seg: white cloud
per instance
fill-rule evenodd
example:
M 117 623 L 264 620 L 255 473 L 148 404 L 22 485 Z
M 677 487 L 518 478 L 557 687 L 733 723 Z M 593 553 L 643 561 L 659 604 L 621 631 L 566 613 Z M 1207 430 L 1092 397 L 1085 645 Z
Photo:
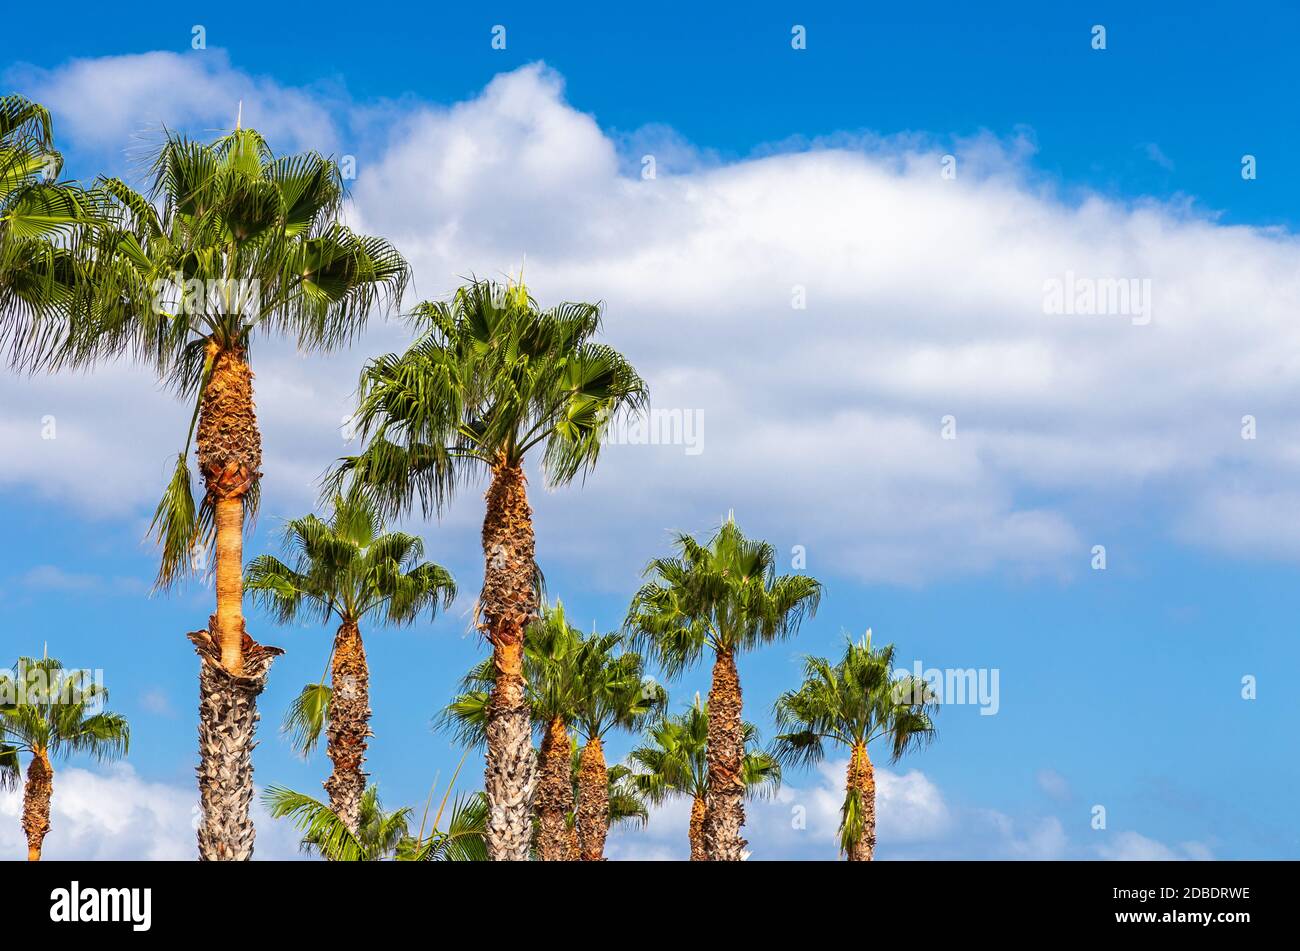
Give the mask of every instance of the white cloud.
M 59 132 L 82 148 L 90 148 L 106 154 L 120 154 L 125 150 L 144 147 L 163 128 L 192 130 L 197 134 L 234 127 L 242 101 L 244 126 L 257 128 L 283 149 L 313 147 L 330 151 L 337 142 L 336 128 L 325 103 L 338 94 L 329 88 L 289 89 L 268 78 L 250 76 L 231 67 L 226 51 L 217 48 L 180 54 L 168 51 L 74 60 L 52 71 L 23 66 L 11 68 L 4 78 L 51 109 L 57 119 Z M 143 135 L 144 141 L 132 141 L 131 137 Z
M 1139 861 L 1210 860 L 1214 857 L 1208 846 L 1199 842 L 1186 842 L 1176 847 L 1171 847 L 1133 831 L 1125 831 L 1113 835 L 1104 843 L 1096 847 L 1097 854 L 1104 859 L 1119 861 Z
M 1045 768 L 1038 771 L 1036 775 L 1036 780 L 1039 786 L 1047 795 L 1056 800 L 1061 801 L 1068 800 L 1072 795 L 1069 782 L 1059 773 L 1055 769 Z
M 130 765 L 120 764 L 94 771 L 76 767 L 60 768 L 56 763 L 51 811 L 51 830 L 44 841 L 43 858 L 52 859 L 117 860 L 188 860 L 198 857 L 193 821 L 198 809 L 197 790 L 142 779 Z M 297 838 L 289 824 L 272 820 L 257 802 L 253 810 L 258 832 L 254 856 L 263 859 L 297 858 Z M 21 828 L 22 791 L 0 792 L 0 857 L 16 859 L 26 856 L 26 840 Z
M 446 294 L 467 273 L 495 276 L 520 269 L 541 299 L 589 298 L 608 302 L 607 335 L 649 378 L 658 407 L 699 409 L 706 419 L 704 453 L 689 457 L 677 446 L 612 446 L 586 486 L 547 495 L 534 479 L 541 559 L 578 567 L 596 583 L 623 589 L 671 528 L 702 531 L 732 507 L 749 531 L 807 549 L 810 572 L 909 584 L 992 570 L 1064 576 L 1084 568 L 1092 541 L 1141 509 L 1154 510 L 1158 533 L 1235 552 L 1300 557 L 1300 527 L 1277 514 L 1291 507 L 1300 425 L 1287 387 L 1300 368 L 1300 246 L 1290 233 L 1223 225 L 1186 207 L 1060 196 L 1034 175 L 1028 135 L 958 141 L 959 177 L 938 175 L 938 146 L 923 137 L 844 136 L 780 143 L 750 159 L 725 162 L 653 128 L 640 138 L 611 133 L 564 100 L 561 78 L 538 64 L 499 76 L 475 99 L 449 107 L 414 104 L 384 114 L 383 147 L 369 147 L 355 189 L 354 223 L 390 236 L 412 259 L 421 296 Z M 103 514 L 140 517 L 155 500 L 189 417 L 139 372 L 109 368 L 90 377 L 0 382 L 0 482 Z M 154 109 L 215 118 L 240 89 L 264 104 L 249 120 L 284 124 L 285 141 L 328 148 L 354 118 L 327 119 L 339 101 L 240 74 L 221 58 L 149 54 L 169 81 L 156 104 L 135 91 L 99 115 L 75 105 L 87 86 L 141 71 L 142 59 L 85 60 L 41 75 L 33 87 L 67 111 L 66 135 L 98 144 L 124 137 Z M 405 342 L 400 326 L 378 326 L 347 355 L 305 361 L 283 345 L 258 344 L 258 410 L 266 431 L 266 512 L 293 515 L 315 499 L 311 482 L 343 448 L 338 433 L 363 358 Z M 1045 315 L 1043 282 L 1066 275 L 1150 279 L 1154 317 L 1146 327 L 1125 318 Z M 471 490 L 448 521 L 447 545 L 473 546 L 479 499 Z M 634 155 L 654 134 L 670 154 L 653 181 L 640 180 Z M 58 411 L 59 440 L 39 443 L 39 419 Z M 1258 417 L 1259 439 L 1240 439 L 1240 417 Z M 956 417 L 957 439 L 941 439 L 941 417 Z M 791 309 L 794 286 L 806 289 L 808 309 Z

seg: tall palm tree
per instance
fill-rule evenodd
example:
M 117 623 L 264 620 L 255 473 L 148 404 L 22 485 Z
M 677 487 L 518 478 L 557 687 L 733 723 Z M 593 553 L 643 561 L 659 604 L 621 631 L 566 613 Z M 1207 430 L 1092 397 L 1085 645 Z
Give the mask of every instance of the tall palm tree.
M 563 604 L 559 599 L 553 606 L 542 604 L 540 617 L 530 623 L 526 634 L 524 668 L 526 694 L 533 726 L 541 733 L 537 787 L 534 803 L 537 822 L 534 846 L 538 858 L 544 861 L 577 860 L 576 836 L 572 833 L 571 822 L 575 799 L 570 763 L 574 750 L 570 729 L 582 687 L 578 666 L 583 634 L 567 622 Z M 487 712 L 496 670 L 490 657 L 474 667 L 463 682 L 463 691 L 446 709 L 440 718 L 466 746 L 480 747 L 486 743 Z
M 894 679 L 894 645 L 872 649 L 870 631 L 857 644 L 848 639 L 841 661 L 833 665 L 825 658 L 807 657 L 804 682 L 798 690 L 782 694 L 775 704 L 776 721 L 786 731 L 776 738 L 775 755 L 784 763 L 804 765 L 821 761 L 827 741 L 847 747 L 850 753 L 840 833 L 841 849 L 851 861 L 869 861 L 873 856 L 876 840 L 875 789 L 874 769 L 868 753 L 868 744 L 883 737 L 889 745 L 891 762 L 936 737 L 932 718 L 939 701 L 926 682 L 907 674 Z
M 249 817 L 256 704 L 277 649 L 260 646 L 246 632 L 242 608 L 243 528 L 257 504 L 262 460 L 261 438 L 254 407 L 251 347 L 258 335 L 285 335 L 303 350 L 328 350 L 353 338 L 376 306 L 399 301 L 408 278 L 407 262 L 383 239 L 356 234 L 339 221 L 345 196 L 340 170 L 333 161 L 314 153 L 276 158 L 257 132 L 240 128 L 208 145 L 169 133 L 154 162 L 152 188 L 141 195 L 116 178 L 100 181 L 99 188 L 113 199 L 114 227 L 99 233 L 90 276 L 96 289 L 94 320 L 79 321 L 66 359 L 81 365 L 126 354 L 145 363 L 194 406 L 189 435 L 151 526 L 163 550 L 158 582 L 162 588 L 206 564 L 206 553 L 215 545 L 216 610 L 205 629 L 189 635 L 200 656 L 200 856 L 206 860 L 248 859 L 256 834 Z M 192 440 L 206 492 L 195 505 L 188 457 Z
M 582 742 L 577 771 L 576 829 L 580 859 L 584 861 L 603 861 L 606 837 L 611 824 L 610 778 L 604 755 L 604 739 L 615 728 L 636 731 L 663 708 L 668 696 L 662 687 L 645 677 L 642 656 L 629 650 L 615 653 L 623 644 L 622 633 L 591 634 L 583 640 L 578 659 L 580 685 L 573 723 Z
M 407 510 L 418 500 L 423 511 L 441 510 L 462 483 L 485 474 L 490 477 L 482 535 L 485 570 L 477 611 L 478 625 L 492 647 L 495 672 L 488 715 L 485 787 L 489 802 L 488 843 L 493 860 L 527 860 L 532 836 L 531 804 L 536 782 L 528 704 L 523 675 L 525 630 L 537 613 L 539 596 L 533 527 L 523 464 L 532 449 L 541 451 L 541 468 L 552 485 L 566 484 L 596 463 L 604 436 L 615 415 L 644 406 L 646 386 L 621 354 L 593 340 L 601 324 L 598 304 L 567 303 L 542 311 L 523 285 L 475 281 L 459 289 L 449 301 L 421 304 L 412 315 L 419 337 L 405 353 L 382 356 L 364 368 L 354 423 L 367 442 L 362 454 L 342 460 L 335 479 L 351 479 L 392 512 Z
M 741 834 L 744 822 L 745 752 L 741 686 L 736 661 L 737 654 L 796 633 L 804 617 L 815 612 L 820 599 L 821 583 L 805 575 L 776 575 L 774 547 L 765 542 L 746 538 L 730 517 L 706 545 L 683 533 L 676 537 L 677 556 L 652 560 L 645 573 L 653 578 L 633 598 L 626 624 L 640 641 L 649 645 L 670 678 L 695 665 L 708 649 L 715 656 L 708 702 L 708 789 L 703 834 L 709 860 L 741 861 L 745 844 Z
M 123 715 L 101 710 L 107 699 L 107 690 L 89 677 L 87 671 L 69 671 L 55 658 L 20 658 L 11 673 L 0 674 L 0 786 L 14 786 L 19 780 L 19 754 L 27 754 L 31 757 L 25 781 L 22 826 L 28 840 L 28 860 L 40 860 L 44 838 L 50 830 L 50 805 L 53 792 L 53 759 L 81 752 L 101 761 L 110 761 L 126 754 L 129 747 L 129 727 Z
M 707 760 L 708 710 L 697 694 L 693 705 L 680 715 L 662 718 L 647 730 L 648 743 L 633 750 L 629 758 L 636 768 L 630 781 L 649 802 L 657 805 L 674 796 L 689 797 L 692 803 L 688 833 L 691 861 L 708 860 L 703 838 L 708 784 Z M 777 792 L 781 781 L 781 767 L 773 756 L 757 747 L 758 731 L 753 723 L 743 722 L 745 749 L 742 770 L 747 795 L 752 798 L 764 798 Z
M 58 360 L 72 319 L 84 311 L 87 303 L 84 261 L 81 254 L 87 230 L 103 222 L 103 196 L 94 190 L 84 190 L 76 184 L 57 180 L 64 161 L 54 145 L 51 115 L 44 107 L 19 95 L 0 96 L 0 356 L 27 370 Z
M 371 785 L 363 795 L 360 806 L 361 823 L 355 830 L 327 805 L 303 794 L 280 787 L 270 787 L 263 794 L 263 800 L 273 818 L 290 818 L 303 834 L 300 846 L 303 852 L 335 861 L 486 861 L 484 834 L 486 803 L 482 793 L 457 798 L 453 804 L 447 829 L 441 829 L 437 819 L 432 830 L 413 837 L 410 831 L 411 808 L 386 812 L 380 803 L 377 787 Z
M 314 748 L 322 732 L 327 734 L 327 753 L 333 764 L 332 776 L 325 782 L 331 808 L 355 835 L 359 831 L 366 778 L 363 767 L 370 732 L 369 675 L 360 624 L 370 616 L 390 625 L 408 625 L 427 612 L 431 619 L 455 599 L 456 589 L 452 576 L 441 566 L 423 561 L 424 547 L 419 537 L 399 532 L 387 533 L 376 510 L 362 495 L 336 496 L 327 522 L 312 515 L 289 522 L 283 534 L 294 563 L 287 565 L 272 555 L 259 556 L 248 567 L 246 585 L 254 599 L 273 612 L 279 622 L 290 623 L 305 617 L 328 623 L 332 617 L 338 624 L 331 654 L 330 681 L 305 686 L 292 706 L 285 725 L 304 755 Z

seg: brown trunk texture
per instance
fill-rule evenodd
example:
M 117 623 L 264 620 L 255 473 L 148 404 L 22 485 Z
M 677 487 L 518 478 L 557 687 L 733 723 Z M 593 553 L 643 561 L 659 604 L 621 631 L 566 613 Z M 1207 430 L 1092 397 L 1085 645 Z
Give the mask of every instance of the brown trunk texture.
M 243 617 L 242 612 L 242 538 L 244 497 L 253 489 L 261 475 L 261 441 L 253 401 L 253 375 L 242 351 L 218 351 L 215 344 L 209 344 L 213 365 L 212 374 L 202 395 L 196 440 L 199 468 L 216 511 L 216 549 L 217 637 L 224 667 L 237 677 L 242 674 Z
M 50 805 L 53 789 L 53 771 L 47 754 L 42 750 L 34 754 L 28 769 L 24 791 L 23 814 L 21 826 L 28 840 L 28 861 L 40 861 L 43 841 L 50 829 Z
M 564 719 L 557 716 L 548 723 L 540 748 L 536 805 L 540 827 L 537 841 L 539 858 L 544 861 L 571 861 L 577 857 L 570 847 L 568 816 L 573 809 L 572 760 L 572 744 Z
M 200 763 L 197 770 L 200 798 L 198 837 L 200 860 L 208 861 L 246 860 L 252 857 L 255 833 L 249 810 L 254 796 L 252 758 L 255 728 L 259 717 L 256 706 L 257 696 L 263 691 L 271 662 L 282 650 L 257 644 L 244 633 L 242 638 L 243 674 L 234 676 L 222 663 L 216 616 L 211 616 L 209 629 L 188 634 L 201 660 L 199 724 Z
M 497 465 L 487 494 L 482 543 L 485 560 L 484 582 L 479 601 L 480 627 L 492 646 L 496 676 L 487 713 L 487 763 L 484 782 L 489 806 L 486 834 L 489 855 L 492 860 L 529 860 L 532 835 L 532 803 L 536 779 L 535 756 L 531 741 L 531 724 L 523 674 L 524 631 L 536 613 L 534 534 L 522 467 Z
M 346 623 L 337 632 L 333 653 L 331 681 L 332 688 L 327 729 L 327 753 L 333 764 L 333 773 L 323 785 L 329 796 L 331 809 L 354 835 L 359 834 L 361 802 L 365 792 L 367 774 L 362 771 L 367 748 L 367 737 L 371 735 L 368 724 L 371 713 L 369 702 L 367 661 L 359 629 L 356 624 Z
M 874 770 L 864 744 L 858 744 L 853 748 L 848 769 L 847 787 L 850 792 L 855 791 L 859 794 L 862 819 L 862 833 L 856 842 L 850 844 L 847 855 L 848 861 L 872 861 L 876 839 L 875 793 Z
M 576 814 L 576 825 L 580 851 L 580 860 L 585 861 L 604 861 L 604 848 L 609 826 L 608 775 L 601 740 L 593 737 L 585 745 L 580 756 L 578 779 L 578 798 Z
M 708 727 L 707 756 L 708 772 L 707 805 L 704 826 L 704 842 L 709 861 L 740 861 L 746 843 L 741 834 L 744 822 L 744 801 L 742 699 L 740 683 L 732 652 L 719 652 L 714 666 L 708 701 Z
M 693 800 L 689 827 L 690 861 L 708 861 L 708 855 L 704 845 L 703 832 L 706 809 L 706 802 L 704 796 L 696 796 Z

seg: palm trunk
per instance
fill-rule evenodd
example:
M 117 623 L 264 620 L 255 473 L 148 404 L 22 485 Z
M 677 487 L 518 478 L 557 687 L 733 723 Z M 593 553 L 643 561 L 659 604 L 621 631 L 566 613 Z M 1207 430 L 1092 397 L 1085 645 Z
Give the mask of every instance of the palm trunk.
M 223 351 L 209 342 L 212 372 L 202 395 L 196 441 L 200 470 L 215 511 L 217 608 L 206 630 L 189 634 L 200 657 L 199 788 L 202 814 L 198 831 L 199 854 L 203 860 L 246 860 L 252 856 L 255 833 L 249 813 L 253 794 L 251 756 L 257 719 L 256 700 L 264 687 L 271 662 L 282 651 L 256 644 L 247 634 L 242 613 L 243 530 L 244 500 L 260 479 L 261 443 L 253 402 L 253 375 L 242 351 Z
M 693 798 L 689 827 L 690 861 L 708 861 L 708 855 L 704 843 L 703 830 L 706 811 L 706 801 L 704 796 L 698 795 Z
M 544 861 L 569 861 L 578 857 L 570 848 L 568 814 L 573 811 L 572 764 L 572 743 L 563 717 L 555 717 L 548 723 L 540 751 L 536 803 L 539 821 L 538 846 L 539 857 Z
M 196 436 L 199 465 L 208 495 L 215 506 L 217 545 L 216 555 L 217 633 L 223 667 L 236 676 L 241 675 L 244 631 L 242 609 L 242 539 L 244 499 L 256 485 L 261 475 L 261 441 L 253 400 L 253 375 L 243 352 L 218 350 L 215 343 L 208 343 L 213 370 L 201 398 L 200 416 Z
M 875 795 L 874 771 L 865 744 L 856 744 L 853 748 L 848 769 L 847 784 L 848 797 L 856 798 L 860 829 L 855 839 L 848 843 L 847 854 L 848 861 L 872 861 L 876 839 Z
M 371 710 L 368 699 L 368 667 L 359 628 L 355 623 L 347 622 L 338 629 L 333 651 L 331 683 L 332 689 L 327 730 L 327 753 L 333 764 L 332 776 L 323 784 L 329 796 L 331 809 L 355 836 L 359 834 L 361 801 L 365 792 L 367 774 L 362 771 L 370 732 L 368 726 Z
M 200 858 L 205 861 L 249 860 L 253 854 L 255 831 L 249 812 L 254 795 L 252 757 L 256 724 L 259 718 L 255 701 L 264 688 L 271 663 L 282 650 L 257 644 L 245 637 L 243 653 L 243 676 L 234 676 L 223 666 L 217 634 L 217 618 L 211 617 L 209 629 L 188 634 L 201 659 L 199 726 L 200 763 L 197 769 L 201 810 L 198 838 Z
M 708 782 L 703 836 L 709 861 L 740 861 L 746 843 L 741 834 L 744 822 L 744 787 L 743 764 L 744 749 L 741 688 L 734 657 L 731 651 L 720 651 L 716 657 L 708 701 L 708 733 L 707 748 Z
M 44 750 L 36 750 L 28 769 L 24 792 L 22 827 L 28 842 L 28 861 L 40 861 L 43 841 L 50 829 L 50 805 L 53 789 L 53 770 L 47 754 Z
M 489 856 L 493 860 L 528 860 L 532 835 L 531 810 L 535 784 L 535 757 L 531 742 L 531 725 L 523 672 L 524 629 L 536 614 L 534 535 L 522 467 L 499 464 L 494 468 L 492 483 L 488 490 L 482 540 L 485 563 L 484 583 L 480 597 L 481 627 L 492 646 L 495 678 L 487 713 L 487 757 L 485 787 L 489 806 L 486 833 Z
M 603 754 L 602 741 L 597 737 L 592 737 L 584 746 L 580 757 L 578 779 L 578 797 L 576 823 L 581 861 L 603 861 L 605 843 L 609 828 L 608 773 Z

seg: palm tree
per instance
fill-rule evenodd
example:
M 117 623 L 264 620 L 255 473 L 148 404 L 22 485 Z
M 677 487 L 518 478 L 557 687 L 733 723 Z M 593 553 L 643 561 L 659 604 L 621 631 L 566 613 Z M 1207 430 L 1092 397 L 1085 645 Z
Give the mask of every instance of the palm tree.
M 624 643 L 621 633 L 593 634 L 582 641 L 578 659 L 580 688 L 573 718 L 574 728 L 583 741 L 577 768 L 576 818 L 575 823 L 580 859 L 584 861 L 603 861 L 606 837 L 611 824 L 610 791 L 611 780 L 604 756 L 604 739 L 613 728 L 636 731 L 665 705 L 668 696 L 663 688 L 644 676 L 644 665 L 640 654 L 628 651 L 614 654 Z
M 653 578 L 633 598 L 626 625 L 640 641 L 649 645 L 670 678 L 695 665 L 708 649 L 715 656 L 708 702 L 708 789 L 703 834 L 709 860 L 742 860 L 745 783 L 744 765 L 745 751 L 741 687 L 736 661 L 736 654 L 796 633 L 805 616 L 815 613 L 821 594 L 820 582 L 805 575 L 776 575 L 774 548 L 768 543 L 746 538 L 730 517 L 706 546 L 684 533 L 676 538 L 677 556 L 652 560 L 645 573 Z
M 486 802 L 481 792 L 454 801 L 447 830 L 435 828 L 425 837 L 423 830 L 418 838 L 410 834 L 411 809 L 405 808 L 385 813 L 379 800 L 377 787 L 371 785 L 360 800 L 360 825 L 354 830 L 327 805 L 303 794 L 280 787 L 269 787 L 263 794 L 263 801 L 274 818 L 290 818 L 303 834 L 300 846 L 303 852 L 320 856 L 331 861 L 485 861 L 484 827 L 486 819 Z
M 247 569 L 246 586 L 255 600 L 272 612 L 281 624 L 307 617 L 326 623 L 332 618 L 339 624 L 331 653 L 330 682 L 305 685 L 286 718 L 286 732 L 293 733 L 295 745 L 304 755 L 312 751 L 324 731 L 334 772 L 325 783 L 332 809 L 355 835 L 359 830 L 367 776 L 362 770 L 370 731 L 369 675 L 360 624 L 370 616 L 390 625 L 410 624 L 426 612 L 431 619 L 454 600 L 456 589 L 452 576 L 441 566 L 423 561 L 423 542 L 417 537 L 400 532 L 386 533 L 379 515 L 363 496 L 335 497 L 328 522 L 311 515 L 287 523 L 284 539 L 293 556 L 291 566 L 268 554 L 255 559 Z
M 531 805 L 536 781 L 528 703 L 523 675 L 525 630 L 537 614 L 539 594 L 533 527 L 523 466 L 530 450 L 540 449 L 542 468 L 551 485 L 563 485 L 594 466 L 611 420 L 621 412 L 639 409 L 646 402 L 645 384 L 621 355 L 592 339 L 601 326 L 599 305 L 567 302 L 543 312 L 522 284 L 501 285 L 473 280 L 446 302 L 420 304 L 412 316 L 419 335 L 408 351 L 371 360 L 363 372 L 355 425 L 367 442 L 362 454 L 344 459 L 334 477 L 339 481 L 350 478 L 392 513 L 408 510 L 418 498 L 422 511 L 441 510 L 462 483 L 484 474 L 490 475 L 482 534 L 485 571 L 477 611 L 478 625 L 493 649 L 493 696 L 488 711 L 485 787 L 490 805 L 488 827 L 489 850 L 493 860 L 527 860 L 532 836 Z
M 525 641 L 524 671 L 531 721 L 541 734 L 537 788 L 534 802 L 537 824 L 533 847 L 542 861 L 577 860 L 576 837 L 570 831 L 575 798 L 570 765 L 574 750 L 570 729 L 581 687 L 577 662 L 582 641 L 581 632 L 567 622 L 563 604 L 559 599 L 553 606 L 542 604 L 540 616 L 529 625 Z M 490 657 L 474 667 L 464 681 L 462 691 L 439 718 L 467 746 L 480 747 L 486 743 L 487 712 L 496 670 Z
M 99 761 L 110 761 L 126 754 L 129 746 L 129 726 L 122 715 L 102 710 L 108 691 L 90 678 L 88 670 L 66 671 L 58 660 L 47 657 L 38 660 L 20 657 L 11 674 L 0 674 L 0 786 L 15 786 L 19 780 L 19 754 L 31 755 L 25 783 L 22 826 L 28 840 L 28 860 L 40 860 L 44 838 L 50 830 L 50 804 L 53 793 L 53 758 L 84 752 Z
M 637 768 L 631 778 L 633 785 L 651 803 L 657 805 L 674 796 L 690 797 L 692 804 L 688 834 L 692 861 L 708 860 L 703 838 L 708 784 L 707 760 L 708 710 L 697 694 L 693 706 L 678 716 L 666 717 L 652 725 L 647 732 L 649 743 L 633 750 L 629 758 Z M 757 748 L 758 732 L 754 724 L 743 722 L 745 749 L 742 770 L 747 795 L 753 798 L 764 798 L 777 792 L 781 781 L 781 767 L 773 756 Z
M 56 363 L 72 319 L 82 312 L 87 302 L 84 262 L 79 254 L 88 228 L 102 222 L 103 195 L 57 179 L 64 161 L 54 146 L 51 115 L 45 108 L 19 95 L 0 96 L 0 352 L 18 366 L 32 369 L 47 363 Z
M 114 226 L 99 233 L 90 275 L 96 289 L 95 319 L 78 322 L 67 360 L 81 365 L 125 354 L 143 361 L 195 406 L 187 439 L 150 529 L 161 543 L 160 588 L 207 566 L 206 554 L 215 543 L 216 610 L 205 629 L 189 635 L 200 656 L 200 855 L 205 860 L 248 859 L 256 836 L 248 812 L 253 793 L 251 758 L 258 697 L 277 649 L 264 647 L 247 636 L 242 608 L 243 527 L 257 506 L 262 459 L 261 437 L 254 408 L 250 349 L 258 332 L 288 336 L 304 351 L 331 349 L 352 339 L 378 304 L 399 301 L 408 278 L 408 265 L 385 240 L 354 233 L 338 220 L 345 197 L 338 165 L 315 153 L 276 158 L 258 132 L 239 128 L 209 146 L 169 133 L 154 162 L 152 188 L 144 196 L 117 179 L 102 180 L 98 187 L 113 199 Z M 200 505 L 194 503 L 188 457 L 193 441 L 205 490 Z
M 775 704 L 775 716 L 780 727 L 787 731 L 776 737 L 775 754 L 783 763 L 805 765 L 822 760 L 826 740 L 849 748 L 850 756 L 840 832 L 841 849 L 851 861 L 871 861 L 876 841 L 875 780 L 867 745 L 883 737 L 889 744 L 892 763 L 905 753 L 933 740 L 936 732 L 931 717 L 939 700 L 924 681 L 906 674 L 894 679 L 894 645 L 872 649 L 870 629 L 858 644 L 846 639 L 846 651 L 837 665 L 817 656 L 805 659 L 805 680 L 799 690 L 782 694 Z

